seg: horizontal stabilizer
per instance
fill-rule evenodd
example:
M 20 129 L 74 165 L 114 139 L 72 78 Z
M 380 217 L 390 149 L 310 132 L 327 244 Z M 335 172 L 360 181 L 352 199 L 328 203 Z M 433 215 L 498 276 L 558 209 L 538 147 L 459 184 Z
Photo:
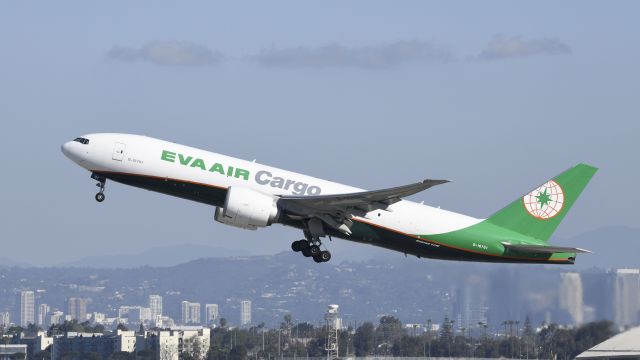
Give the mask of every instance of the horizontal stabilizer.
M 525 253 L 554 254 L 552 253 L 593 253 L 590 251 L 585 249 L 568 247 L 550 246 L 536 245 L 532 245 L 512 244 L 505 242 L 501 243 L 503 244 L 507 250 Z

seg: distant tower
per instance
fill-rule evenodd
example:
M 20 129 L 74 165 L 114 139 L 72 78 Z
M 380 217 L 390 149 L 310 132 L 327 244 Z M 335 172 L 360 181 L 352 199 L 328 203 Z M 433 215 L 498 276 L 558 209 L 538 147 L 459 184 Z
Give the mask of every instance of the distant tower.
M 580 273 L 570 272 L 561 274 L 561 282 L 559 294 L 559 302 L 560 308 L 566 310 L 570 315 L 574 326 L 575 325 L 581 325 L 584 321 L 584 313 L 583 288 Z
M 87 305 L 88 299 L 72 297 L 68 299 L 68 314 L 71 318 L 76 320 L 81 323 L 87 320 Z
M 20 313 L 21 317 L 20 316 L 20 321 L 21 326 L 25 327 L 29 324 L 35 324 L 35 306 L 34 291 L 21 291 Z
M 149 295 L 149 304 L 151 320 L 155 322 L 158 318 L 162 316 L 162 296 L 160 295 Z
M 48 326 L 46 317 L 50 311 L 50 307 L 46 304 L 40 304 L 38 310 L 38 320 L 37 324 L 41 326 L 46 326 L 47 324 Z
M 342 322 L 338 312 L 339 305 L 331 304 L 333 305 L 329 305 L 327 311 L 325 315 L 325 320 L 327 324 L 327 348 L 326 346 L 327 354 L 327 359 L 330 360 L 337 359 L 339 353 L 338 342 L 339 330 L 342 326 Z
M 241 326 L 243 326 L 251 324 L 252 320 L 252 312 L 251 307 L 252 305 L 250 300 L 242 300 L 241 302 L 240 317 L 240 322 Z
M 205 304 L 206 320 L 207 325 L 211 326 L 215 324 L 219 315 L 218 310 L 218 305 L 216 304 Z
M 614 320 L 617 325 L 622 326 L 631 326 L 637 324 L 638 320 L 638 314 L 640 311 L 640 269 L 618 269 L 615 274 L 614 293 Z
M 200 324 L 201 320 L 201 310 L 200 303 L 190 303 L 189 306 L 189 313 L 190 323 L 195 324 Z

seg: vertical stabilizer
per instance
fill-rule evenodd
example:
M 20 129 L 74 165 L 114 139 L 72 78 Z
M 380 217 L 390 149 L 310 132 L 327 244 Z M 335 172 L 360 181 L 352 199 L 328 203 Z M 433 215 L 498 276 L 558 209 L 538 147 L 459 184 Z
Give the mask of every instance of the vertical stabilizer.
M 598 168 L 585 164 L 578 164 L 543 184 L 494 214 L 486 220 L 494 224 L 517 232 L 532 237 L 547 241 L 555 230 L 595 173 Z

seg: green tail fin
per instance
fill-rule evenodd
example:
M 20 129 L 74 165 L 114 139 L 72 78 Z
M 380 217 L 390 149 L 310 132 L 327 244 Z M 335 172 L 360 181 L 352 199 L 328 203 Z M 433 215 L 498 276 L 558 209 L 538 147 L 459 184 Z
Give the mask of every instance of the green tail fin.
M 584 164 L 579 164 L 562 173 L 489 217 L 487 221 L 507 229 L 542 240 L 547 241 L 555 230 L 595 173 L 597 168 Z

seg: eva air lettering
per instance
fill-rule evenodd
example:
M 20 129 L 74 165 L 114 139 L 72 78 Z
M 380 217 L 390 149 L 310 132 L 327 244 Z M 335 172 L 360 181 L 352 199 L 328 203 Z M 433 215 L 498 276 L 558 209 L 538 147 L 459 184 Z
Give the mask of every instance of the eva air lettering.
M 289 191 L 296 195 L 318 195 L 322 192 L 319 186 L 311 186 L 306 183 L 300 182 L 290 179 L 286 179 L 281 177 L 275 176 L 270 172 L 265 170 L 261 170 L 256 173 L 255 178 L 256 183 L 263 185 L 268 185 L 274 188 L 277 188 Z
M 187 167 L 198 168 L 201 170 L 219 174 L 224 176 L 242 179 L 248 182 L 250 174 L 248 170 L 232 167 L 234 166 L 225 166 L 219 163 L 207 164 L 203 159 L 190 156 L 165 150 L 163 150 L 161 156 L 161 160 L 182 165 Z

